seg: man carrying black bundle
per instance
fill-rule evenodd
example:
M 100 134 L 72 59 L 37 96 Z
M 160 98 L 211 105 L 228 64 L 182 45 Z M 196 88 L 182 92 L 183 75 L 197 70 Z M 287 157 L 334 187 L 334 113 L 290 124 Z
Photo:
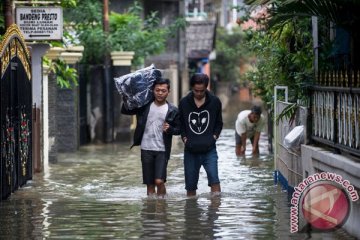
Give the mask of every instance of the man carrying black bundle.
M 170 83 L 169 79 L 157 78 L 154 82 L 153 89 L 154 99 L 143 107 L 130 110 L 123 104 L 121 112 L 128 115 L 132 115 L 136 114 L 137 122 L 136 128 L 134 134 L 133 144 L 131 147 L 140 145 L 141 149 L 141 156 L 143 179 L 143 183 L 147 185 L 147 195 L 152 195 L 156 193 L 159 196 L 164 196 L 166 193 L 166 189 L 165 185 L 167 173 L 167 165 L 170 155 L 173 135 L 179 135 L 180 131 L 180 127 L 178 109 L 166 100 L 170 91 Z

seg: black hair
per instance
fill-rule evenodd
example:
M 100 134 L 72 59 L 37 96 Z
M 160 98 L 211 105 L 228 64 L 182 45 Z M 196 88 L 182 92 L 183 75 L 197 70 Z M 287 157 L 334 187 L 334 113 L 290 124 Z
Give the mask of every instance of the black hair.
M 190 82 L 190 86 L 192 87 L 197 84 L 204 84 L 206 88 L 207 87 L 209 83 L 209 78 L 206 74 L 202 73 L 196 73 L 191 77 Z
M 153 89 L 154 88 L 156 84 L 167 84 L 168 86 L 168 91 L 170 88 L 170 80 L 166 78 L 160 78 L 162 77 L 158 78 L 154 81 L 153 85 Z
M 253 106 L 251 109 L 251 112 L 259 116 L 261 115 L 262 111 L 261 107 L 259 106 L 255 106 L 257 105 Z

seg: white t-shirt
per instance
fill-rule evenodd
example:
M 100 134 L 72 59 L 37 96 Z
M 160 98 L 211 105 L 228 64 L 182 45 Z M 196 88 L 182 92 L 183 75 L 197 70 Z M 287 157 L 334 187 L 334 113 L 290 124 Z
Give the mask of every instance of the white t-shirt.
M 158 106 L 153 102 L 150 106 L 150 108 L 148 116 L 146 123 L 144 132 L 141 143 L 141 149 L 145 150 L 160 151 L 165 151 L 165 147 L 163 139 L 163 123 L 164 125 L 166 115 L 168 111 L 168 104 L 164 104 L 160 106 Z
M 235 129 L 238 135 L 242 136 L 241 135 L 246 132 L 247 134 L 247 138 L 251 138 L 254 136 L 255 132 L 261 132 L 263 128 L 265 123 L 264 116 L 261 114 L 259 121 L 256 123 L 251 123 L 249 120 L 248 116 L 251 112 L 251 110 L 245 110 L 243 111 L 242 111 L 238 114 L 237 119 L 235 125 Z

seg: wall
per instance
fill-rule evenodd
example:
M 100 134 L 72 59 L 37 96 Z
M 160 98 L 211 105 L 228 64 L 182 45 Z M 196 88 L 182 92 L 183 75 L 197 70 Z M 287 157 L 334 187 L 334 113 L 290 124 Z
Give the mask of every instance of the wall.
M 56 77 L 53 73 L 49 73 L 48 82 L 48 115 L 49 121 L 48 125 L 49 145 L 49 163 L 57 163 L 57 152 L 75 152 L 79 147 L 79 114 L 78 99 L 79 95 L 77 86 L 71 89 L 62 89 L 57 84 Z
M 342 178 L 347 180 L 356 188 L 359 194 L 360 184 L 360 164 L 359 159 L 356 159 L 350 156 L 347 156 L 336 154 L 329 150 L 319 147 L 308 145 L 302 145 L 301 150 L 302 153 L 303 171 L 304 176 L 312 175 L 317 172 L 328 172 L 335 173 L 342 176 Z M 358 199 L 356 202 L 352 202 L 352 207 L 348 218 L 346 222 L 343 227 L 347 231 L 352 235 L 360 238 L 360 230 L 359 226 L 360 218 L 360 202 Z
M 78 102 L 78 90 L 77 86 L 72 89 L 62 89 L 59 87 L 57 88 L 56 103 L 56 124 L 58 132 L 56 141 L 58 152 L 75 152 L 79 147 L 79 141 Z
M 179 86 L 179 79 L 177 65 L 171 65 L 170 68 L 169 68 L 162 70 L 162 76 L 169 79 L 171 84 L 170 93 L 167 99 L 168 101 L 176 106 L 178 106 L 180 97 Z
M 284 146 L 283 141 L 286 135 L 296 126 L 303 125 L 307 128 L 307 117 L 308 113 L 306 108 L 300 108 L 297 113 L 294 123 L 290 125 L 288 121 L 281 121 L 277 128 L 278 139 L 277 144 L 278 147 L 276 159 L 276 168 L 279 172 L 281 181 L 287 181 L 281 183 L 287 188 L 290 198 L 292 193 L 291 188 L 296 187 L 305 178 L 318 172 L 329 172 L 338 174 L 348 181 L 358 190 L 360 189 L 360 161 L 351 156 L 339 155 L 334 153 L 330 150 L 316 146 L 310 145 L 309 138 L 305 132 L 304 144 L 302 144 L 300 148 L 289 150 Z M 360 237 L 360 230 L 358 226 L 360 219 L 360 200 L 352 203 L 352 207 L 347 220 L 343 226 L 346 231 L 353 236 Z M 289 103 L 277 102 L 277 113 L 281 112 Z
M 49 150 L 49 162 L 52 163 L 56 163 L 57 161 L 57 146 L 55 143 L 56 137 L 58 130 L 56 124 L 56 98 L 56 94 L 57 90 L 56 75 L 51 72 L 49 73 L 48 82 L 48 122 Z
M 297 148 L 289 149 L 285 147 L 283 141 L 287 134 L 295 127 L 303 124 L 306 130 L 307 123 L 307 108 L 301 107 L 296 114 L 295 120 L 290 124 L 288 120 L 280 121 L 276 129 L 277 133 L 277 141 L 273 144 L 277 144 L 277 153 L 275 157 L 276 159 L 276 170 L 278 170 L 286 182 L 282 182 L 287 189 L 287 185 L 293 187 L 297 185 L 303 180 L 303 169 L 301 159 L 301 153 L 300 144 Z M 289 103 L 279 102 L 277 104 L 277 113 L 281 113 L 284 108 L 289 105 Z M 305 133 L 305 139 L 307 139 Z

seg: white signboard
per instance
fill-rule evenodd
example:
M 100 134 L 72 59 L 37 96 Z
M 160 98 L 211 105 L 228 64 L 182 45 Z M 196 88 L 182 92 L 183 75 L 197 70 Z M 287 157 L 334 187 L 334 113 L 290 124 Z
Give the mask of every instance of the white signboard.
M 26 40 L 61 40 L 63 35 L 63 22 L 62 7 L 16 7 L 16 23 L 19 28 L 23 34 Z

